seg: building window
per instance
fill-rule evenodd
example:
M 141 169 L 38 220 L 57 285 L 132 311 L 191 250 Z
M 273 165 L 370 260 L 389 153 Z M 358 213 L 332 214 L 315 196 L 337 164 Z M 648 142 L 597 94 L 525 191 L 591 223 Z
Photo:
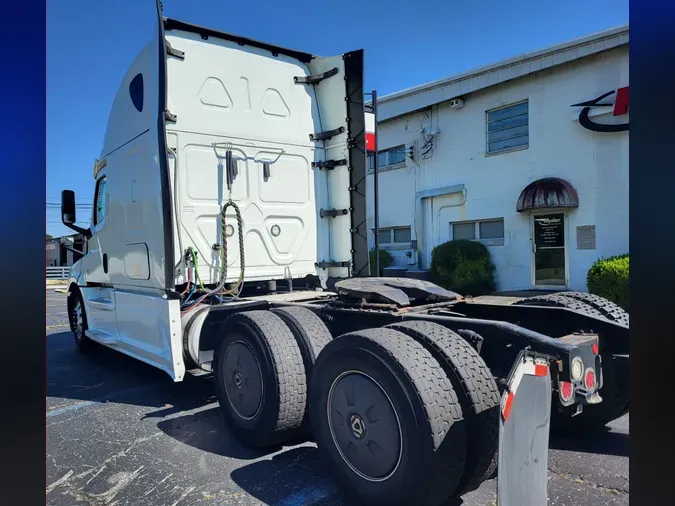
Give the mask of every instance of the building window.
M 400 245 L 405 244 L 409 246 L 411 242 L 411 227 L 392 227 L 379 229 L 379 241 L 381 245 Z
M 105 219 L 106 207 L 106 202 L 107 198 L 106 189 L 107 181 L 105 176 L 98 180 L 96 188 L 95 198 L 94 221 L 94 225 L 98 225 Z
M 476 226 L 475 222 L 465 222 L 461 223 L 452 223 L 452 236 L 453 240 L 472 240 L 476 239 Z
M 487 245 L 494 246 L 504 244 L 504 221 L 501 217 L 500 219 L 495 219 L 475 221 L 467 221 L 450 223 L 452 240 L 476 240 Z
M 529 127 L 528 100 L 517 104 L 492 110 L 487 112 L 487 153 L 496 153 L 503 152 L 519 148 L 525 148 L 529 146 Z
M 142 112 L 144 103 L 144 91 L 143 74 L 137 74 L 132 80 L 129 85 L 129 91 L 131 99 L 134 105 L 138 112 Z
M 378 151 L 378 171 L 385 169 L 393 168 L 395 166 L 400 165 L 405 163 L 405 145 L 401 145 L 384 150 Z M 374 172 L 374 157 L 372 153 L 369 153 L 368 158 L 368 172 Z

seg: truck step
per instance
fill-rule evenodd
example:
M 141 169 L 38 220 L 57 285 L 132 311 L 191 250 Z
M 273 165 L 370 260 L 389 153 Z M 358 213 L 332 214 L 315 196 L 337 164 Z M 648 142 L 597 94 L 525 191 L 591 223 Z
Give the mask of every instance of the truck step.
M 86 330 L 85 335 L 93 340 L 102 344 L 117 344 L 117 338 L 111 334 L 98 330 Z
M 196 377 L 203 376 L 211 374 L 211 371 L 207 371 L 200 368 L 193 368 L 195 369 L 190 369 L 186 371 L 189 374 Z

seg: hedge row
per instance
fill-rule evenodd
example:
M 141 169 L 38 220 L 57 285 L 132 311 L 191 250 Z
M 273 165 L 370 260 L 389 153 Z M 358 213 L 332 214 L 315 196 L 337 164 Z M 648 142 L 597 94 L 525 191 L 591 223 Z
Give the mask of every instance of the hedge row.
M 629 254 L 624 254 L 606 258 L 602 258 L 598 260 L 592 265 L 587 274 L 587 285 L 589 292 L 601 296 L 615 303 L 627 311 L 629 310 Z
M 491 260 L 489 251 L 486 246 L 476 241 L 464 240 L 453 240 L 437 246 L 432 250 L 430 277 L 431 281 L 442 287 L 456 292 L 462 295 L 478 296 L 493 292 L 496 288 L 496 283 L 494 277 L 495 267 Z
M 392 266 L 394 263 L 394 258 L 388 250 L 382 249 L 379 250 L 379 262 L 380 274 L 374 274 L 375 268 L 375 251 L 373 248 L 370 252 L 370 268 L 371 276 L 383 276 L 383 269 Z

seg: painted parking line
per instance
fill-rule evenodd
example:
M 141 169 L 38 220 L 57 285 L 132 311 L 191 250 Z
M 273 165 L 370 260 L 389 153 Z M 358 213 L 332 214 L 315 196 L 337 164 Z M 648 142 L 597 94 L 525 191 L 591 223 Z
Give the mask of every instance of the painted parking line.
M 104 404 L 112 401 L 112 399 L 127 395 L 157 388 L 160 384 L 155 384 L 153 385 L 145 385 L 138 387 L 134 387 L 117 391 L 106 395 L 94 398 L 90 400 L 78 402 L 70 405 L 50 410 L 47 413 L 47 418 L 78 410 L 89 406 L 93 404 Z
M 49 326 L 49 325 L 46 326 L 46 330 L 50 330 L 58 328 L 69 328 L 69 324 L 65 323 L 67 324 L 58 324 Z
M 85 401 L 77 403 L 71 405 L 60 408 L 54 409 L 47 412 L 47 417 L 57 416 L 68 412 L 77 410 L 86 407 L 90 405 L 95 404 L 95 401 Z

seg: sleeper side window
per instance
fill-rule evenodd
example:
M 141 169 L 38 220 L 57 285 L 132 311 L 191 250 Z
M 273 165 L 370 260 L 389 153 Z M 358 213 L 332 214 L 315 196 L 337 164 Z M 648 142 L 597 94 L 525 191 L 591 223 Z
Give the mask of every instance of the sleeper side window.
M 96 188 L 95 198 L 94 221 L 94 226 L 102 223 L 105 218 L 107 198 L 106 187 L 107 184 L 105 176 L 98 180 Z
M 129 88 L 129 94 L 134 106 L 138 112 L 142 112 L 144 103 L 144 91 L 143 74 L 137 74 L 130 83 Z

